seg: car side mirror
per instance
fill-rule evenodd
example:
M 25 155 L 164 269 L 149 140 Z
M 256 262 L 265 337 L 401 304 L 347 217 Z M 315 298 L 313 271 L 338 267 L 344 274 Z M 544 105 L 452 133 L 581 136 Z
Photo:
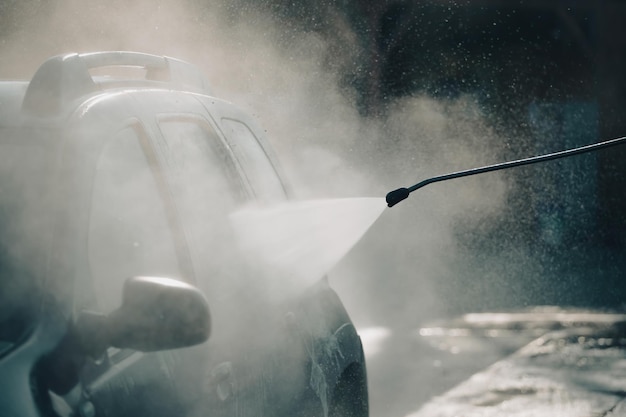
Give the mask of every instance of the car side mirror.
M 211 327 L 208 304 L 203 294 L 196 288 L 184 282 L 168 278 L 152 277 L 133 277 L 126 281 L 123 290 L 123 299 L 121 307 L 107 316 L 104 322 L 108 345 L 119 348 L 127 348 L 143 351 L 154 351 L 185 347 L 202 343 L 208 339 Z
M 123 290 L 121 307 L 108 315 L 95 312 L 83 311 L 54 350 L 43 363 L 49 386 L 52 391 L 63 396 L 78 382 L 80 370 L 86 356 L 96 359 L 102 356 L 108 347 L 127 348 L 146 352 L 186 347 L 201 343 L 207 340 L 211 329 L 209 309 L 206 299 L 198 289 L 183 282 L 167 278 L 143 277 L 134 277 L 126 281 Z

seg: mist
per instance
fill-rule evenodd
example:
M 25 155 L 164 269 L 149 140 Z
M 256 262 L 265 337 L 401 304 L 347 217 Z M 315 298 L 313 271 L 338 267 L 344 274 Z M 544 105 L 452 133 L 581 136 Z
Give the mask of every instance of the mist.
M 339 17 L 325 23 L 338 29 L 333 39 L 324 38 L 318 33 L 282 26 L 278 20 L 252 6 L 213 3 L 135 2 L 130 5 L 114 2 L 55 1 L 44 4 L 32 4 L 11 10 L 15 29 L 2 37 L 0 70 L 4 78 L 28 78 L 46 57 L 71 51 L 130 50 L 173 56 L 199 65 L 206 73 L 216 96 L 229 100 L 249 111 L 266 131 L 287 173 L 294 196 L 298 199 L 384 196 L 388 190 L 416 182 L 421 178 L 500 161 L 508 139 L 498 138 L 485 119 L 478 101 L 470 96 L 439 100 L 421 96 L 403 98 L 390 103 L 385 117 L 367 118 L 359 113 L 354 99 L 341 84 L 342 70 L 360 51 L 354 35 Z M 411 253 L 410 258 L 422 260 L 415 266 L 406 258 L 381 269 L 390 285 L 407 285 L 423 293 L 428 284 L 416 285 L 414 275 L 425 281 L 442 279 L 455 258 L 455 227 L 460 221 L 474 223 L 496 215 L 505 198 L 507 185 L 498 173 L 422 189 L 410 201 L 383 214 L 379 225 L 367 235 L 369 259 L 388 259 L 390 254 Z M 360 284 L 369 281 L 376 285 L 377 277 L 360 279 Z
M 381 200 L 388 191 L 413 184 L 428 177 L 499 162 L 510 156 L 511 139 L 526 144 L 523 133 L 504 136 L 493 126 L 479 97 L 469 94 L 437 98 L 421 93 L 389 100 L 378 115 L 363 114 L 352 91 L 345 84 L 346 69 L 364 51 L 347 23 L 337 14 L 325 23 L 334 29 L 334 38 L 285 24 L 262 9 L 243 3 L 158 1 L 114 2 L 59 0 L 47 2 L 23 2 L 10 8 L 4 20 L 13 23 L 2 28 L 0 46 L 0 78 L 29 79 L 42 61 L 58 53 L 109 50 L 128 50 L 172 56 L 196 64 L 206 73 L 215 96 L 232 102 L 248 111 L 264 129 L 286 173 L 290 193 L 295 201 Z M 408 332 L 433 319 L 466 312 L 542 300 L 519 283 L 518 277 L 535 277 L 547 271 L 528 261 L 534 257 L 531 249 L 516 246 L 515 227 L 511 232 L 511 242 L 489 242 L 485 249 L 481 236 L 489 236 L 496 218 L 511 210 L 510 190 L 516 185 L 503 173 L 490 174 L 431 185 L 412 194 L 409 199 L 395 207 L 359 214 L 359 205 L 349 205 L 350 210 L 328 224 L 328 246 L 343 239 L 342 219 L 363 217 L 354 239 L 340 249 L 342 258 L 302 268 L 328 275 L 331 286 L 338 292 L 358 329 L 382 328 Z M 287 290 L 280 285 L 271 285 L 272 297 Z M 233 285 L 249 285 L 249 281 L 233 279 Z M 277 235 L 292 233 L 274 225 Z M 221 288 L 225 292 L 237 292 L 240 288 Z M 303 228 L 301 241 L 310 241 Z M 233 319 L 245 322 L 250 314 Z M 312 263 L 312 256 L 301 255 Z

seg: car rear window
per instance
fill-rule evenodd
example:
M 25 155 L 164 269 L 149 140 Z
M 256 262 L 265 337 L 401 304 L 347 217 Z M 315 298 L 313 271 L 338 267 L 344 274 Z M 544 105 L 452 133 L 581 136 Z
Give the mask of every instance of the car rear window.
M 221 121 L 222 129 L 236 158 L 242 166 L 246 176 L 254 191 L 257 198 L 263 201 L 281 201 L 286 198 L 284 189 L 279 177 L 265 152 L 252 131 L 247 125 L 240 121 L 229 118 L 223 118 Z

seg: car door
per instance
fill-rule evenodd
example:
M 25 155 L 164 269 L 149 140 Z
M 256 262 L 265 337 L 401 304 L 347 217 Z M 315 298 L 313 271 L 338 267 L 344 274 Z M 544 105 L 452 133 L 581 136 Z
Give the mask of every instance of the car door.
M 233 415 L 241 404 L 238 400 L 241 389 L 235 390 L 235 386 L 242 387 L 241 380 L 235 381 L 237 372 L 243 374 L 242 352 L 232 349 L 233 344 L 241 341 L 241 334 L 233 330 L 238 327 L 235 322 L 242 319 L 238 312 L 245 301 L 242 294 L 247 274 L 234 249 L 233 237 L 228 224 L 228 213 L 248 199 L 250 194 L 231 153 L 208 120 L 201 113 L 174 111 L 159 113 L 156 123 L 161 142 L 159 157 L 164 170 L 189 247 L 194 269 L 195 283 L 207 296 L 213 317 L 212 334 L 204 352 L 189 352 L 183 359 L 189 364 L 185 372 L 188 376 L 195 371 L 189 368 L 203 366 L 205 390 L 202 403 L 210 402 L 211 415 Z
M 212 415 L 231 415 L 235 411 L 241 415 L 276 415 L 281 410 L 285 410 L 306 384 L 303 372 L 299 368 L 302 364 L 290 335 L 283 332 L 287 311 L 274 304 L 269 286 L 259 270 L 244 260 L 235 245 L 227 216 L 242 204 L 254 200 L 267 202 L 285 200 L 286 193 L 275 168 L 245 115 L 217 100 L 196 96 L 202 103 L 213 104 L 214 114 L 201 109 L 195 113 L 184 114 L 173 112 L 159 115 L 157 123 L 171 162 L 167 163 L 177 203 L 180 203 L 181 222 L 188 234 L 198 285 L 206 289 L 212 310 L 213 333 L 209 342 L 210 352 L 205 410 L 211 410 Z
M 186 245 L 177 225 L 163 182 L 160 169 L 154 157 L 152 141 L 138 120 L 131 120 L 107 139 L 98 157 L 93 182 L 87 241 L 88 261 L 94 295 L 94 304 L 91 309 L 103 314 L 108 314 L 120 306 L 123 285 L 126 278 L 134 276 L 157 276 L 177 278 L 190 274 Z M 171 376 L 179 357 L 170 351 L 147 353 L 109 347 L 101 358 L 87 362 L 81 374 L 83 397 L 80 407 L 82 413 L 100 416 L 167 416 L 180 414 L 180 405 L 176 397 L 176 381 Z
M 275 349 L 275 339 L 268 336 L 270 327 L 278 321 L 270 316 L 262 296 L 266 288 L 255 270 L 241 257 L 234 240 L 228 219 L 230 213 L 256 196 L 235 154 L 203 108 L 196 102 L 196 108 L 189 106 L 191 112 L 183 113 L 176 109 L 158 114 L 156 122 L 162 141 L 162 160 L 182 224 L 188 240 L 196 278 L 196 285 L 204 291 L 211 307 L 213 320 L 212 334 L 207 346 L 206 361 L 194 360 L 195 368 L 204 363 L 206 376 L 204 383 L 205 390 L 198 413 L 209 413 L 214 416 L 245 415 L 263 415 L 262 407 L 266 407 L 271 394 L 278 386 L 266 386 L 270 380 L 263 364 L 267 356 Z

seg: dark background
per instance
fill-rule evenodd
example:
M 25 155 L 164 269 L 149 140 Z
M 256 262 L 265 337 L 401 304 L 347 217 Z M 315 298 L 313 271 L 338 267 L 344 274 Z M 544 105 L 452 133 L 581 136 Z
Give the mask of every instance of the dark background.
M 338 14 L 355 31 L 360 47 L 355 60 L 342 67 L 344 92 L 353 95 L 362 116 L 385 118 L 389 104 L 400 97 L 420 95 L 449 101 L 466 94 L 476 97 L 491 124 L 506 142 L 503 158 L 514 159 L 626 135 L 626 24 L 626 1 L 514 1 L 478 0 L 474 1 L 345 1 L 339 2 L 277 1 L 264 4 L 274 13 L 301 30 L 317 31 L 332 39 L 334 32 L 332 22 Z M 556 282 L 528 299 L 520 299 L 519 303 L 578 305 L 620 308 L 625 300 L 626 198 L 625 146 L 590 156 L 506 173 L 514 188 L 508 196 L 508 210 L 499 218 L 480 228 L 480 233 L 460 233 L 465 246 L 474 258 L 478 252 L 497 255 L 503 246 L 525 245 Z M 532 287 L 536 284 L 530 279 L 521 286 Z M 451 284 L 444 287 L 457 292 L 459 287 Z M 494 300 L 485 304 L 496 308 Z

